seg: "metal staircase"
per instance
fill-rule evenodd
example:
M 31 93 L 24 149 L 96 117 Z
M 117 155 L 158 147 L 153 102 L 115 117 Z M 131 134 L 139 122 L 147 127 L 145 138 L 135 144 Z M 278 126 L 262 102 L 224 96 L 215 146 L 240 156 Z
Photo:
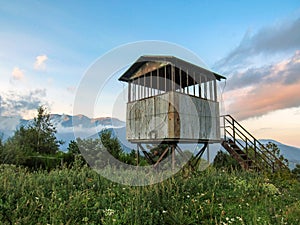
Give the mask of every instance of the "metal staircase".
M 265 171 L 269 171 L 273 172 L 277 171 L 281 169 L 288 169 L 288 167 L 281 161 L 252 135 L 240 124 L 230 115 L 221 116 L 221 130 L 223 138 L 222 141 L 222 145 L 231 155 L 234 158 L 238 161 L 242 168 L 246 170 Z

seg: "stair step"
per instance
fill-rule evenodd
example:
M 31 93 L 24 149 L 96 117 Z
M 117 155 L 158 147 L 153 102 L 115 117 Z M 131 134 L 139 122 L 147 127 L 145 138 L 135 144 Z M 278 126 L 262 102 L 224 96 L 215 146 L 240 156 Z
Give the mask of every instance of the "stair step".
M 260 168 L 256 166 L 256 163 L 259 163 L 260 167 L 266 169 L 272 169 L 270 165 L 264 165 L 263 162 L 257 161 L 257 159 L 254 155 L 251 159 L 248 154 L 247 155 L 248 151 L 242 147 L 242 150 L 239 146 L 234 140 L 230 139 L 224 139 L 222 143 L 222 146 L 231 154 L 233 158 L 235 158 L 244 169 L 256 170 L 261 170 Z M 257 144 L 257 148 L 261 151 L 261 150 L 264 150 L 266 155 L 267 155 L 267 160 L 271 162 L 278 160 L 277 158 L 271 155 L 270 155 L 268 151 L 266 151 L 259 146 Z M 284 167 L 284 165 L 273 165 L 275 166 L 275 170 L 278 168 Z M 232 129 L 236 129 L 235 127 Z

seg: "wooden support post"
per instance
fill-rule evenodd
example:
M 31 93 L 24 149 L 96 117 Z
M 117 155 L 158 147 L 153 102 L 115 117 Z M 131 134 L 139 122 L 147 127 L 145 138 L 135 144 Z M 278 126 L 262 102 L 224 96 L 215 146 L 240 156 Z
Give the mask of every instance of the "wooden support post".
M 186 73 L 187 87 L 187 94 L 189 94 L 189 82 L 188 69 Z
M 182 72 L 181 68 L 179 68 L 179 72 L 180 84 L 180 93 L 182 93 L 182 88 L 183 90 L 182 85 Z
M 139 145 L 141 144 L 137 144 L 137 149 L 136 156 L 137 162 L 137 166 L 139 166 Z
M 198 87 L 199 97 L 201 98 L 202 97 L 201 94 L 201 75 L 200 73 Z
M 175 91 L 175 84 L 174 86 L 175 82 L 175 69 L 173 65 L 171 65 L 171 85 L 172 89 L 171 87 L 172 91 Z
M 159 69 L 157 69 L 156 72 L 156 89 L 158 90 L 158 94 L 160 94 L 160 90 L 159 81 Z
M 135 85 L 134 81 L 132 81 L 132 101 L 135 101 L 135 93 L 136 95 Z
M 140 98 L 140 78 L 136 79 L 138 80 L 137 85 L 137 90 L 138 88 L 137 93 L 137 99 L 135 100 L 139 100 Z
M 204 98 L 208 99 L 207 88 L 207 80 L 204 76 Z
M 144 92 L 143 90 L 144 93 L 144 97 L 143 95 L 144 99 L 146 96 L 146 73 L 143 78 L 144 80 L 144 82 L 143 86 L 144 84 L 143 88 Z
M 196 92 L 195 87 L 196 83 L 195 78 L 195 71 L 193 74 L 194 83 L 193 88 L 193 95 L 196 96 Z
M 165 86 L 165 92 L 167 92 L 167 66 L 164 67 L 164 71 L 165 75 L 164 73 L 165 77 L 165 84 L 164 82 Z
M 154 161 L 149 154 L 143 147 L 139 142 L 139 145 L 138 143 L 139 147 L 142 151 L 146 159 L 149 163 L 153 165 L 154 164 L 156 163 Z
M 209 146 L 210 146 L 208 143 L 207 148 L 207 159 L 209 165 L 210 163 L 210 150 Z
M 210 95 L 209 98 L 210 100 L 214 100 L 213 97 L 213 89 L 212 91 L 213 88 L 212 81 L 209 81 L 209 91 Z
M 154 163 L 154 168 L 156 168 L 160 162 L 167 153 L 169 150 L 169 146 L 168 146 L 163 153 L 159 158 L 155 164 Z
M 151 71 L 150 78 L 150 94 L 148 91 L 148 97 L 151 97 L 152 95 L 153 83 L 153 79 L 152 81 L 153 77 L 153 71 Z
M 172 170 L 175 170 L 175 162 L 176 164 L 175 159 L 175 145 L 172 145 L 171 147 L 172 161 Z
M 214 101 L 218 102 L 216 101 L 218 101 L 217 92 L 217 88 L 216 79 L 213 80 L 214 86 Z
M 135 87 L 135 102 L 138 98 L 138 86 L 136 82 Z
M 137 86 L 135 82 L 134 85 L 134 99 L 132 100 L 136 101 L 137 99 Z
M 204 143 L 204 144 L 200 151 L 196 154 L 195 158 L 196 160 L 194 164 L 194 165 L 191 166 L 194 168 L 195 168 L 195 167 L 198 163 L 202 156 L 208 144 L 209 143 Z
M 131 102 L 131 83 L 129 80 L 128 85 L 128 102 Z

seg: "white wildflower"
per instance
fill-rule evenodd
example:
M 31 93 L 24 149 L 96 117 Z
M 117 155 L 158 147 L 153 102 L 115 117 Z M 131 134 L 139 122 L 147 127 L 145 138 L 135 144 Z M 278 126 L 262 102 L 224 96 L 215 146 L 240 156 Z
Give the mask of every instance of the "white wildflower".
M 110 216 L 114 215 L 115 211 L 116 210 L 110 209 L 105 209 L 104 212 L 105 216 Z

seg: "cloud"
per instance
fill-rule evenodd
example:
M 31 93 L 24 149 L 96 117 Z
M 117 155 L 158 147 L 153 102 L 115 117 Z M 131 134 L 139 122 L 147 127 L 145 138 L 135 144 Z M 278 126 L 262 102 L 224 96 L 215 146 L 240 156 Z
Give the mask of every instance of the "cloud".
M 276 110 L 300 106 L 300 16 L 295 19 L 286 21 L 262 28 L 253 34 L 247 31 L 239 45 L 220 61 L 215 64 L 214 69 L 228 75 L 227 87 L 224 96 L 226 111 L 239 119 L 245 119 L 253 117 L 258 117 Z
M 12 91 L 1 95 L 0 98 L 0 115 L 5 116 L 22 116 L 26 115 L 27 112 L 31 110 L 36 110 L 39 106 L 44 105 L 48 106 L 47 103 L 43 99 L 46 95 L 46 90 L 44 89 L 35 89 L 37 90 L 32 90 L 27 93 L 22 93 L 12 92 Z
M 253 35 L 249 34 L 249 32 L 246 33 L 243 39 L 238 46 L 225 57 L 223 59 L 216 63 L 215 68 L 221 70 L 225 68 L 231 68 L 247 63 L 252 60 L 254 56 L 265 55 L 270 55 L 276 53 L 281 53 L 286 52 L 290 50 L 294 51 L 300 48 L 300 18 L 296 18 L 298 19 L 286 21 L 282 23 L 267 27 L 263 28 Z
M 264 66 L 256 68 L 250 68 L 244 71 L 238 71 L 232 74 L 228 79 L 228 89 L 233 90 L 260 84 L 265 83 L 270 84 L 280 82 L 287 85 L 292 84 L 300 80 L 300 50 L 297 50 L 292 57 L 289 58 L 274 64 Z
M 22 80 L 24 77 L 24 71 L 17 67 L 14 67 L 12 73 L 12 78 L 15 80 Z
M 266 66 L 259 68 L 255 68 L 249 69 L 244 72 L 235 73 L 228 81 L 228 90 L 225 94 L 224 98 L 227 103 L 227 111 L 235 116 L 239 119 L 247 119 L 247 118 L 260 116 L 275 110 L 300 106 L 300 51 L 296 51 L 294 55 L 289 59 L 277 63 L 273 65 Z
M 44 70 L 46 69 L 46 65 L 45 63 L 48 59 L 47 55 L 40 55 L 36 57 L 36 60 L 34 64 L 34 69 L 37 70 Z

